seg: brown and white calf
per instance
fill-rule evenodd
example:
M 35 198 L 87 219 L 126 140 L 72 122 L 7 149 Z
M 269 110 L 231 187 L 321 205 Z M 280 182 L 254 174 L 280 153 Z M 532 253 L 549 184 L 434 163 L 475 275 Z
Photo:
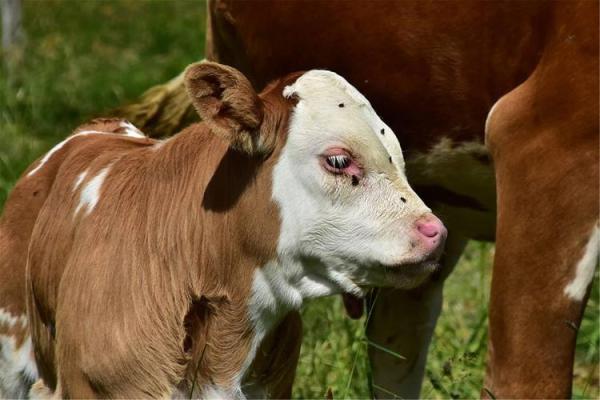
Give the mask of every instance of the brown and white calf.
M 271 84 L 258 96 L 246 78 L 235 69 L 213 63 L 200 63 L 187 68 L 184 83 L 202 120 L 164 142 L 144 138 L 134 127 L 118 121 L 103 121 L 81 128 L 27 170 L 8 201 L 0 230 L 2 274 L 21 271 L 27 253 L 26 296 L 30 327 L 40 379 L 31 394 L 74 398 L 170 396 L 243 397 L 242 383 L 264 338 L 290 311 L 297 310 L 306 299 L 347 292 L 361 297 L 370 286 L 415 287 L 434 272 L 447 231 L 407 184 L 401 148 L 395 135 L 354 87 L 333 72 L 317 70 L 288 76 Z M 15 363 L 0 372 L 6 396 L 25 391 L 5 372 L 24 370 Z M 12 318 L 22 318 L 23 306 L 5 305 Z M 33 364 L 29 363 L 29 379 L 37 377 Z M 11 340 L 10 333 L 0 330 L 0 335 Z M 1 362 L 11 363 L 9 353 Z M 123 130 L 129 135 L 111 133 Z

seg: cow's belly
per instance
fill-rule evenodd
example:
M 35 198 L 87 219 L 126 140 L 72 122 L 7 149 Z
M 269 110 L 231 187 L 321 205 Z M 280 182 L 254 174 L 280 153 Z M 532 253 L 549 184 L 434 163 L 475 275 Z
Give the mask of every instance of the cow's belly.
M 495 180 L 493 167 L 486 148 L 481 142 L 469 142 L 457 143 L 447 138 L 443 138 L 426 153 L 407 154 L 407 171 L 410 182 L 424 200 L 444 222 L 451 232 L 458 232 L 462 235 L 472 239 L 485 240 L 494 240 L 496 211 L 495 197 Z

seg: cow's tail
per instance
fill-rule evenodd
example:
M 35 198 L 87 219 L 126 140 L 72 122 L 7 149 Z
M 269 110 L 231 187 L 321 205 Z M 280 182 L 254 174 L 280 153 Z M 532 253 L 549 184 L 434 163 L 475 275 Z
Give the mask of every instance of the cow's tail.
M 112 111 L 112 115 L 126 119 L 134 124 L 149 136 L 154 137 L 161 137 L 170 136 L 191 123 L 198 120 L 198 116 L 193 107 L 184 87 L 183 72 L 166 83 L 155 86 L 149 89 L 144 93 L 134 102 L 122 106 Z

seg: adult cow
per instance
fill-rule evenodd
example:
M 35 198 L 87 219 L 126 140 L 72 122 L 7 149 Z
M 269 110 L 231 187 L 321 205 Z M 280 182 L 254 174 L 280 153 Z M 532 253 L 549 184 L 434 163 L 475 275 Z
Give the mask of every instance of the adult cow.
M 468 238 L 496 240 L 489 320 L 488 366 L 482 395 L 501 397 L 569 397 L 571 389 L 574 344 L 598 255 L 598 2 L 449 2 L 395 1 L 366 4 L 358 2 L 247 1 L 213 0 L 208 6 L 207 58 L 230 64 L 242 70 L 257 87 L 288 71 L 321 67 L 339 71 L 362 91 L 389 122 L 407 150 L 407 168 L 410 181 L 446 223 L 450 232 L 444 272 L 418 290 L 409 291 L 387 290 L 380 292 L 367 330 L 371 340 L 385 344 L 408 359 L 402 361 L 376 349 L 370 351 L 375 384 L 404 397 L 418 397 L 429 343 L 441 307 L 443 281 L 457 260 Z M 187 113 L 179 77 L 165 85 L 151 90 L 143 104 L 126 109 L 126 113 L 147 130 L 179 123 Z

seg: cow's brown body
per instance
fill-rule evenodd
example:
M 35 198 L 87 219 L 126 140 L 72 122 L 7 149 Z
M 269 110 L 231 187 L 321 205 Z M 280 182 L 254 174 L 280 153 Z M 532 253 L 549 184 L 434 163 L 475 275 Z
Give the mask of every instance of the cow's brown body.
M 575 267 L 598 220 L 598 2 L 443 2 L 399 1 L 368 3 L 354 2 L 242 2 L 217 0 L 210 3 L 207 58 L 237 66 L 259 86 L 286 71 L 319 67 L 340 71 L 367 96 L 395 130 L 406 149 L 409 180 L 446 221 L 456 246 L 449 248 L 449 259 L 460 253 L 464 237 L 497 240 L 490 309 L 490 335 L 486 392 L 498 397 L 569 397 L 575 339 L 585 301 L 568 298 L 563 291 L 575 275 Z M 426 343 L 439 309 L 441 283 L 435 281 L 417 293 L 382 293 L 369 328 L 371 339 L 387 343 L 410 360 L 406 362 L 372 350 L 375 383 L 392 390 L 403 390 L 403 381 L 424 365 L 422 344 Z M 415 384 L 410 384 L 402 396 L 415 396 Z M 386 318 L 386 310 L 396 310 L 402 317 Z M 492 162 L 495 167 L 497 214 L 495 202 Z M 485 143 L 492 157 L 475 147 Z M 490 108 L 503 96 L 486 124 Z

